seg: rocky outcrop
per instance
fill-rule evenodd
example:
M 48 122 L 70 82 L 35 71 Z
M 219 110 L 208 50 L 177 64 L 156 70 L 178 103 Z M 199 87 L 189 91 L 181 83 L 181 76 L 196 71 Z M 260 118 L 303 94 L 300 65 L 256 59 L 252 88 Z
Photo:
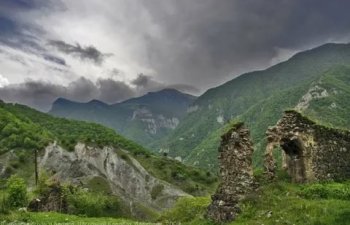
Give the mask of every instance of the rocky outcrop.
M 334 129 L 317 124 L 296 111 L 291 110 L 285 112 L 285 114 L 275 127 L 269 128 L 267 135 L 268 144 L 265 156 L 265 169 L 269 178 L 273 178 L 275 171 L 274 160 L 272 156 L 273 149 L 277 146 L 281 147 L 283 151 L 283 166 L 288 172 L 294 182 L 305 182 L 331 180 L 341 180 L 350 178 L 350 132 L 344 130 Z
M 220 223 L 234 220 L 237 214 L 240 210 L 239 205 L 239 201 L 243 199 L 247 194 L 251 192 L 254 186 L 253 176 L 252 161 L 253 148 L 248 129 L 245 128 L 242 123 L 240 123 L 233 126 L 227 133 L 222 136 L 222 140 L 219 149 L 220 173 L 220 178 L 221 180 L 218 188 L 216 192 L 212 197 L 212 202 L 208 209 L 207 216 L 215 222 Z
M 175 117 L 171 117 L 169 118 L 161 114 L 153 114 L 150 110 L 145 107 L 141 107 L 133 112 L 133 117 L 132 115 L 131 121 L 141 121 L 143 124 L 145 128 L 144 132 L 155 135 L 156 134 L 163 129 L 169 129 L 174 130 L 178 125 L 180 121 L 179 119 Z
M 113 194 L 117 195 L 130 204 L 131 209 L 134 203 L 141 204 L 147 207 L 159 211 L 171 207 L 179 197 L 185 196 L 189 196 L 188 194 L 166 182 L 160 180 L 154 177 L 150 174 L 132 157 L 128 153 L 121 150 L 110 147 L 98 148 L 79 143 L 75 148 L 75 150 L 71 152 L 65 150 L 57 144 L 53 144 L 47 147 L 44 154 L 40 160 L 40 167 L 54 174 L 54 178 L 62 182 L 67 182 L 88 187 L 89 183 L 97 178 L 105 183 Z

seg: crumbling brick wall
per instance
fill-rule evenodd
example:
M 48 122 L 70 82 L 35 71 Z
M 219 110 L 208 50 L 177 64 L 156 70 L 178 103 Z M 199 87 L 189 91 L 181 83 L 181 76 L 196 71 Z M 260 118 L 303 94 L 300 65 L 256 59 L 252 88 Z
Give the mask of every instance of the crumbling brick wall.
M 283 150 L 283 164 L 294 182 L 304 182 L 328 180 L 341 180 L 350 178 L 350 132 L 348 131 L 330 128 L 317 124 L 294 110 L 285 111 L 285 114 L 275 127 L 271 128 L 267 131 L 268 143 L 265 155 L 265 168 L 266 172 L 271 179 L 274 175 L 275 169 L 272 154 L 274 146 L 279 145 Z
M 222 136 L 222 140 L 219 149 L 220 173 L 220 178 L 221 180 L 218 188 L 216 192 L 212 197 L 212 202 L 208 209 L 207 216 L 212 220 L 218 223 L 232 221 L 240 210 L 239 207 L 239 202 L 248 193 L 252 191 L 254 185 L 253 176 L 252 159 L 253 149 L 252 142 L 250 138 L 249 130 L 244 127 L 243 123 L 240 123 L 233 126 L 227 133 Z

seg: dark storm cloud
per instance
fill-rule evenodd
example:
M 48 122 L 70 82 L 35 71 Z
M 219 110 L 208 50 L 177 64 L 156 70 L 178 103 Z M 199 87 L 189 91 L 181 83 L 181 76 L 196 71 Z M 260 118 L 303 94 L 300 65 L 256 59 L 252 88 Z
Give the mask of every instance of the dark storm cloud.
M 0 89 L 0 95 L 2 100 L 10 102 L 16 102 L 30 106 L 36 108 L 40 110 L 46 111 L 49 109 L 49 105 L 59 96 L 64 96 L 65 92 L 66 92 L 65 88 L 61 86 L 48 83 L 32 81 L 28 81 L 21 84 L 15 85 L 11 85 L 1 88 Z
M 51 62 L 64 66 L 66 66 L 66 63 L 64 59 L 60 57 L 55 56 L 47 54 L 45 54 L 44 53 L 43 58 L 46 60 L 50 62 Z
M 149 55 L 149 62 L 158 73 L 168 76 L 168 80 L 176 81 L 180 79 L 201 86 L 209 86 L 223 80 L 245 71 L 269 66 L 271 59 L 278 57 L 279 49 L 301 50 L 331 41 L 348 40 L 349 36 L 350 18 L 348 11 L 350 7 L 350 1 L 337 0 L 333 1 L 325 0 L 270 0 L 266 1 L 246 0 L 195 0 L 163 1 L 151 0 L 143 2 L 152 17 L 154 23 L 158 25 L 161 35 L 145 34 Z
M 131 82 L 136 88 L 139 92 L 144 93 L 152 91 L 158 91 L 167 88 L 171 88 L 176 89 L 183 92 L 195 94 L 199 93 L 199 89 L 191 85 L 183 84 L 171 84 L 171 85 L 158 82 L 151 76 L 141 73 Z
M 128 99 L 135 96 L 135 90 L 128 85 L 123 82 L 117 81 L 110 79 L 99 79 L 97 83 L 98 86 L 100 91 L 99 99 L 104 101 L 105 102 L 109 103 L 113 103 Z
M 59 8 L 63 10 L 64 6 L 60 0 L 1 0 L 0 11 L 4 11 L 6 10 L 12 12 L 27 11 L 37 9 L 41 9 L 48 8 L 52 9 L 53 8 L 57 9 Z
M 20 84 L 6 86 L 0 89 L 0 99 L 9 102 L 16 102 L 30 106 L 43 111 L 47 111 L 51 108 L 51 104 L 58 98 L 61 97 L 80 102 L 87 102 L 92 99 L 96 99 L 111 104 L 116 103 L 137 96 L 139 96 L 151 91 L 156 91 L 167 88 L 175 88 L 181 91 L 197 91 L 194 87 L 187 85 L 167 85 L 155 82 L 150 76 L 140 74 L 139 77 L 146 76 L 149 81 L 144 83 L 140 83 L 136 81 L 141 79 L 137 79 L 132 83 L 136 86 L 133 87 L 123 82 L 114 80 L 110 78 L 104 79 L 98 79 L 96 83 L 90 80 L 82 77 L 72 82 L 67 86 L 59 85 L 41 81 L 34 81 L 30 80 Z
M 148 89 L 157 87 L 161 85 L 161 84 L 154 80 L 153 79 L 151 76 L 140 73 L 142 74 L 138 74 L 137 78 L 134 79 L 131 83 L 135 85 L 135 86 L 139 88 L 143 88 Z
M 0 89 L 0 93 L 1 99 L 7 102 L 16 102 L 30 106 L 43 111 L 47 111 L 51 108 L 51 104 L 58 98 L 61 97 L 80 102 L 86 102 L 92 99 L 97 99 L 109 103 L 113 103 L 121 101 L 134 96 L 135 94 L 131 87 L 123 83 L 109 79 L 105 80 L 101 79 L 96 83 L 82 77 L 77 80 L 70 83 L 68 86 L 58 85 L 46 82 L 38 81 L 30 81 L 20 84 L 6 86 Z
M 83 60 L 89 60 L 99 65 L 103 62 L 106 57 L 110 56 L 110 54 L 106 54 L 102 53 L 97 49 L 93 46 L 88 46 L 82 47 L 78 42 L 74 45 L 69 44 L 62 41 L 55 40 L 51 40 L 48 44 L 56 48 L 60 51 L 64 53 L 78 57 Z
M 30 0 L 3 0 L 0 4 L 0 44 L 35 54 L 54 64 L 60 69 L 68 63 L 74 73 L 96 79 L 96 74 L 103 74 L 101 79 L 96 82 L 83 78 L 73 82 L 66 87 L 39 82 L 36 86 L 31 82 L 1 89 L 0 94 L 6 93 L 19 101 L 28 101 L 32 105 L 38 104 L 32 99 L 41 97 L 45 99 L 45 108 L 56 97 L 66 97 L 74 100 L 85 101 L 95 98 L 112 103 L 150 91 L 171 87 L 195 93 L 219 84 L 247 71 L 264 68 L 289 57 L 292 53 L 329 42 L 348 42 L 350 35 L 350 1 L 340 0 L 268 0 L 264 1 L 248 0 L 169 0 L 99 1 L 87 0 L 65 1 L 67 9 L 58 1 Z M 86 74 L 86 68 L 75 64 L 71 57 L 62 58 L 54 54 L 56 49 L 65 54 L 100 65 L 90 74 Z M 82 43 L 71 24 L 76 25 L 80 36 L 94 34 L 89 37 L 90 46 L 68 43 L 59 40 L 75 40 Z M 110 58 L 94 46 L 105 49 L 112 49 L 118 53 L 117 57 Z M 54 26 L 57 19 L 67 33 L 53 32 L 50 26 Z M 36 18 L 37 14 L 31 14 L 26 17 L 20 13 L 40 8 L 40 18 Z M 146 71 L 155 77 L 139 73 L 136 79 L 131 80 L 136 71 Z M 24 68 L 26 63 L 20 57 L 12 56 L 15 61 L 21 62 Z M 112 78 L 129 80 L 131 85 L 116 81 Z M 58 8 L 68 10 L 63 13 L 55 13 Z M 44 14 L 53 15 L 46 22 Z M 53 39 L 48 46 L 45 37 Z M 34 21 L 44 22 L 40 24 L 28 23 Z M 10 94 L 9 90 L 20 92 Z M 62 69 L 71 69 L 68 65 Z M 114 66 L 122 69 L 113 70 Z

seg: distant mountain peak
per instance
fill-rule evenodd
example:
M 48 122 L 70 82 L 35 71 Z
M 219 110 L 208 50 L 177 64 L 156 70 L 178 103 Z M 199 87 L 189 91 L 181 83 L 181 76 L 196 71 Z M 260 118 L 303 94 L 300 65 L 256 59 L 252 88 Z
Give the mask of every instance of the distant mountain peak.
M 146 95 L 149 94 L 160 94 L 158 95 L 166 94 L 170 94 L 185 95 L 191 96 L 190 94 L 184 93 L 174 88 L 166 88 L 159 90 L 155 91 L 151 91 L 146 94 Z
M 107 105 L 108 105 L 108 104 L 102 101 L 95 99 L 92 100 L 86 103 L 86 104 L 101 105 L 105 105 L 103 106 Z
M 70 100 L 62 97 L 60 97 L 56 99 L 53 103 L 54 105 L 56 104 L 60 104 L 73 103 L 77 103 L 75 102 Z

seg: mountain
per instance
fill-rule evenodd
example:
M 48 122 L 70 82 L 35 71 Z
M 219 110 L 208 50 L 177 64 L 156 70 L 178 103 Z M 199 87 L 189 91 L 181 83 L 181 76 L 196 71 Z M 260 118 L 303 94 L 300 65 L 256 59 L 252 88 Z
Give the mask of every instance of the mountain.
M 151 92 L 141 97 L 133 98 L 117 104 L 109 105 L 97 100 L 93 100 L 86 103 L 80 103 L 61 98 L 57 99 L 53 104 L 51 111 L 49 113 L 56 116 L 94 122 L 110 127 L 126 137 L 139 143 L 146 146 L 151 146 L 154 141 L 161 139 L 169 134 L 172 130 L 176 128 L 180 121 L 186 113 L 188 106 L 197 98 L 191 95 L 182 93 L 174 89 L 166 89 L 156 92 Z
M 219 145 L 219 138 L 225 128 L 226 121 L 239 119 L 245 122 L 251 131 L 253 139 L 257 147 L 254 156 L 255 166 L 262 166 L 262 156 L 265 146 L 265 132 L 268 127 L 274 125 L 281 116 L 284 109 L 295 108 L 312 118 L 324 124 L 337 127 L 350 128 L 350 117 L 348 113 L 350 109 L 350 68 L 350 44 L 327 44 L 316 48 L 296 54 L 288 60 L 262 71 L 256 71 L 244 74 L 220 86 L 209 90 L 195 100 L 190 107 L 186 116 L 162 145 L 162 149 L 167 148 L 170 156 L 180 158 L 187 164 L 208 168 L 217 168 L 217 149 Z
M 54 117 L 22 105 L 0 102 L 0 180 L 14 174 L 24 178 L 29 183 L 33 185 L 34 177 L 34 150 L 38 150 L 38 158 L 40 171 L 44 170 L 60 181 L 75 184 L 99 192 L 104 190 L 111 195 L 116 196 L 133 212 L 148 208 L 154 211 L 160 211 L 171 206 L 178 197 L 196 195 L 206 195 L 214 188 L 216 181 L 215 175 L 192 167 L 186 166 L 175 160 L 164 157 L 154 156 L 141 146 L 124 138 L 111 129 L 97 124 Z M 66 100 L 59 100 L 69 104 Z

